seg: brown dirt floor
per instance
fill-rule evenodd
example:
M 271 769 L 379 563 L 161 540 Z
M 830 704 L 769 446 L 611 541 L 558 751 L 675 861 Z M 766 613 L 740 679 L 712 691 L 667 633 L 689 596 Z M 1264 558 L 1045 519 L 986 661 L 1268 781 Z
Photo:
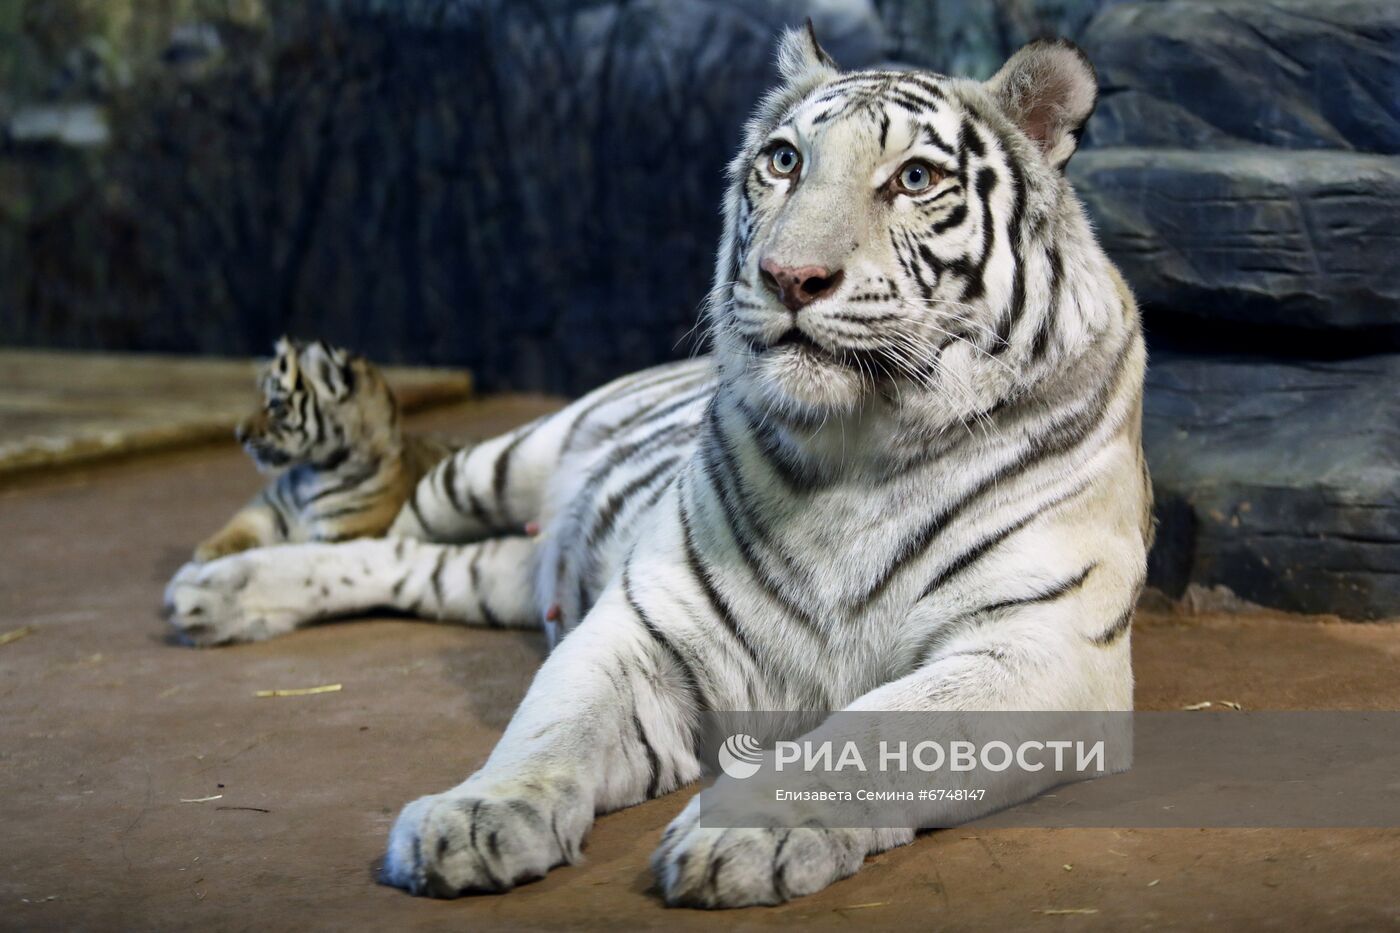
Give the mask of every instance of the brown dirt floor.
M 647 859 L 662 829 L 690 795 L 688 791 L 598 819 L 583 863 L 508 894 L 437 903 L 375 884 L 373 871 L 392 819 L 406 800 L 454 785 L 485 758 L 542 657 L 540 636 L 383 620 L 327 625 L 262 645 L 200 652 L 168 643 L 158 612 L 162 585 L 198 538 L 215 528 L 258 484 L 249 464 L 227 445 L 31 481 L 0 492 L 0 634 L 31 624 L 34 633 L 0 646 L 0 929 L 595 929 L 908 928 L 964 930 L 1371 929 L 1400 926 L 1400 830 L 952 830 L 921 837 L 914 845 L 872 858 L 860 875 L 788 906 L 714 914 L 664 909 L 650 887 Z M 1400 627 L 1274 617 L 1143 615 L 1133 635 L 1140 709 L 1173 709 L 1205 699 L 1229 699 L 1252 709 L 1400 709 Z M 438 411 L 418 423 L 485 436 L 550 405 L 544 399 L 505 398 Z M 259 700 L 255 690 L 343 683 L 339 693 Z

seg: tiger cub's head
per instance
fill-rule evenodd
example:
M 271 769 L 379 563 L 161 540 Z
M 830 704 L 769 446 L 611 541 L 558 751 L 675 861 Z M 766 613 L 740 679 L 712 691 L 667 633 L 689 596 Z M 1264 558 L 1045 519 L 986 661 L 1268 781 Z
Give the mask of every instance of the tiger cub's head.
M 987 83 L 919 71 L 876 70 L 842 73 L 818 44 L 809 27 L 785 35 L 778 56 L 784 83 L 760 103 L 729 173 L 724 233 L 708 310 L 716 346 L 731 382 L 766 409 L 819 419 L 876 405 L 939 405 L 978 412 L 1053 365 L 1102 323 L 1082 287 L 1108 268 L 1062 172 L 1097 99 L 1095 71 L 1081 52 L 1068 42 L 1035 42 L 1020 51 Z
M 262 472 L 273 473 L 305 463 L 330 469 L 356 452 L 378 453 L 397 440 L 398 418 L 396 401 L 376 368 L 362 357 L 320 342 L 302 343 L 283 338 L 276 343 L 274 357 L 261 368 L 257 382 L 262 395 L 261 405 L 237 427 L 236 436 Z

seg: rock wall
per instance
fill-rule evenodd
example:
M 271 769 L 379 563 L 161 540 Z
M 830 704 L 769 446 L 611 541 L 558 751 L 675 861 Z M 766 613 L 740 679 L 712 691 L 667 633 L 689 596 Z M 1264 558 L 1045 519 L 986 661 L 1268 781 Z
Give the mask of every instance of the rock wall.
M 1258 148 L 1219 151 L 1175 148 L 1114 147 L 1086 152 L 1071 164 L 1072 176 L 1098 224 L 1099 236 L 1143 301 L 1151 305 L 1155 315 L 1189 318 L 1198 326 L 1221 323 L 1316 331 L 1394 330 L 1400 323 L 1400 278 L 1390 264 L 1400 251 L 1400 158 L 1390 155 L 1329 150 L 1282 150 Z
M 1157 493 L 1158 543 L 1152 558 L 1152 583 L 1177 596 L 1191 583 L 1225 586 L 1254 603 L 1365 620 L 1400 614 L 1400 357 L 1394 354 L 1330 361 L 1282 361 L 1252 357 L 1212 357 L 1159 350 L 1150 363 L 1143 434 Z
M 1143 432 L 1158 498 L 1159 543 L 1153 556 L 1152 583 L 1178 594 L 1189 582 L 1226 586 L 1250 601 L 1283 608 L 1369 619 L 1400 615 L 1400 270 L 1400 229 L 1400 4 L 1365 0 L 1168 0 L 1106 4 L 1078 37 L 1099 70 L 1102 101 L 1071 170 L 1104 242 L 1144 303 L 1153 352 Z

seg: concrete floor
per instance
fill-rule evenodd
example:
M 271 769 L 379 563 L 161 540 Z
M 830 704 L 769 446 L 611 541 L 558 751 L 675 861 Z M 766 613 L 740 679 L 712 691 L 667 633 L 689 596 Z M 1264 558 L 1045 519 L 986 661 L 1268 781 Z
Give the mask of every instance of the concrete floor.
M 874 858 L 857 877 L 784 907 L 715 914 L 665 910 L 650 889 L 647 859 L 662 829 L 690 795 L 685 792 L 601 818 L 589 839 L 585 862 L 509 894 L 435 903 L 378 886 L 373 875 L 390 823 L 403 802 L 456 783 L 483 760 L 527 686 L 544 648 L 539 636 L 396 621 L 361 621 L 314 628 L 271 643 L 203 652 L 168 644 L 158 610 L 162 585 L 195 543 L 257 486 L 251 466 L 229 445 L 27 481 L 0 494 L 0 634 L 31 625 L 34 631 L 0 648 L 0 929 L 577 929 L 933 928 L 961 930 L 1371 929 L 1400 926 L 1400 830 L 951 830 Z M 1133 637 L 1140 709 L 1174 709 L 1206 699 L 1230 699 L 1250 709 L 1400 709 L 1400 626 L 1336 624 L 1261 614 L 1245 617 L 1144 614 Z M 548 407 L 547 400 L 516 398 L 463 405 L 417 420 L 432 430 L 488 435 Z M 343 683 L 340 693 L 257 699 L 256 690 Z

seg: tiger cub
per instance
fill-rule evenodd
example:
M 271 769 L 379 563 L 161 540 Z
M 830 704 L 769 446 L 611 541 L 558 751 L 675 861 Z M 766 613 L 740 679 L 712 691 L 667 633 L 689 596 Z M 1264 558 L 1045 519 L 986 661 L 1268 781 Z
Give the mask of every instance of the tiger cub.
M 305 344 L 282 338 L 275 345 L 275 356 L 261 371 L 257 380 L 263 397 L 260 407 L 238 425 L 235 434 L 262 473 L 272 475 L 274 480 L 220 530 L 195 548 L 194 560 L 203 562 L 264 545 L 287 542 L 330 542 L 383 535 L 421 477 L 454 449 L 443 443 L 402 434 L 397 401 L 377 368 L 365 358 L 318 341 Z

